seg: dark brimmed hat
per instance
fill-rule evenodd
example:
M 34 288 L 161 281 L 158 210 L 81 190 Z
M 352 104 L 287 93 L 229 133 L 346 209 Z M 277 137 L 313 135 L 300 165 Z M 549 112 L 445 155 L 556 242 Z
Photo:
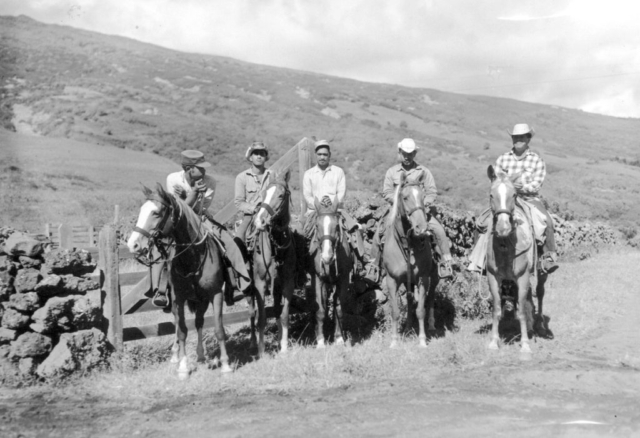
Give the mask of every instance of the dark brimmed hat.
M 319 148 L 323 147 L 329 149 L 329 151 L 331 151 L 329 142 L 326 140 L 319 140 L 315 142 L 315 149 L 313 150 L 317 151 Z
M 205 161 L 204 155 L 202 152 L 194 150 L 186 150 L 181 153 L 182 157 L 182 166 L 194 166 L 198 167 L 207 168 L 211 166 L 211 163 Z
M 264 143 L 262 142 L 257 142 L 257 141 L 252 143 L 252 145 L 248 147 L 245 157 L 248 161 L 249 160 L 254 151 L 261 150 L 265 151 L 267 154 L 266 158 L 268 159 L 269 157 L 269 153 L 268 149 Z

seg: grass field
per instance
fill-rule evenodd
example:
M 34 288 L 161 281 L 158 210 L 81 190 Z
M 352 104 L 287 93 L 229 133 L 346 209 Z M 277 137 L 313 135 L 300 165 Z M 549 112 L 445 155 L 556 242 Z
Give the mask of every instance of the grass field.
M 427 381 L 434 373 L 446 370 L 454 374 L 489 365 L 517 366 L 519 345 L 515 344 L 502 344 L 499 353 L 487 350 L 488 334 L 483 332 L 489 320 L 456 318 L 454 329 L 430 341 L 427 349 L 419 349 L 416 336 L 407 336 L 401 340 L 399 348 L 389 349 L 390 338 L 385 323 L 370 336 L 350 346 L 342 347 L 331 345 L 324 350 L 317 350 L 310 344 L 298 341 L 313 324 L 309 318 L 302 318 L 293 323 L 291 351 L 287 355 L 275 354 L 274 327 L 269 330 L 269 353 L 259 361 L 246 352 L 248 344 L 247 329 L 240 329 L 231 335 L 228 344 L 235 372 L 224 376 L 217 370 L 214 356 L 218 353 L 212 331 L 206 332 L 207 364 L 195 364 L 195 333 L 191 332 L 187 343 L 193 374 L 187 382 L 178 381 L 174 367 L 168 363 L 171 336 L 125 344 L 125 352 L 112 358 L 110 370 L 72 379 L 56 386 L 44 385 L 25 389 L 20 396 L 32 397 L 39 393 L 54 391 L 60 397 L 67 393 L 79 393 L 114 400 L 125 400 L 143 405 L 157 399 L 206 393 L 212 396 L 222 391 L 231 391 L 238 394 L 293 393 L 302 389 L 309 391 L 341 387 L 374 380 L 413 377 Z M 550 318 L 549 326 L 555 335 L 553 340 L 536 339 L 532 344 L 535 363 L 543 363 L 574 350 L 579 350 L 586 340 L 595 336 L 609 322 L 624 312 L 622 305 L 629 296 L 640 292 L 639 287 L 627 273 L 634 271 L 640 260 L 640 252 L 617 248 L 600 251 L 587 261 L 563 263 L 560 270 L 549 280 L 544 313 Z M 640 354 L 615 358 L 613 365 L 640 369 Z M 6 388 L 3 393 L 8 396 L 12 391 Z

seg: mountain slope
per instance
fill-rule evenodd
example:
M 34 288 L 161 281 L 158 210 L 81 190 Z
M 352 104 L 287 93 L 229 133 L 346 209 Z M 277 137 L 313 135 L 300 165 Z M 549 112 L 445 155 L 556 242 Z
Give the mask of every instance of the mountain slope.
M 620 224 L 638 223 L 640 208 L 640 174 L 638 146 L 635 139 L 640 121 L 596 115 L 559 107 L 480 96 L 470 96 L 382 84 L 372 84 L 306 72 L 252 64 L 218 56 L 183 53 L 124 38 L 38 22 L 24 17 L 0 17 L 1 121 L 7 129 L 152 152 L 174 160 L 184 148 L 199 148 L 212 158 L 217 173 L 233 175 L 247 165 L 243 154 L 251 140 L 262 139 L 271 147 L 273 161 L 303 137 L 327 138 L 334 143 L 334 162 L 346 169 L 350 192 L 380 190 L 385 169 L 395 162 L 396 142 L 405 137 L 415 138 L 422 147 L 417 159 L 432 169 L 440 191 L 440 200 L 452 206 L 477 211 L 487 203 L 486 167 L 510 147 L 506 130 L 516 123 L 527 122 L 538 131 L 531 145 L 548 163 L 548 177 L 542 192 L 556 211 L 585 218 L 616 221 Z

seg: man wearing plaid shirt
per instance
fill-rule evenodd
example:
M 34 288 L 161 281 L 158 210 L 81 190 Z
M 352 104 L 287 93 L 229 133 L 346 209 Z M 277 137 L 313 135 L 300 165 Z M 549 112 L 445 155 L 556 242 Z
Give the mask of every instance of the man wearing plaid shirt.
M 543 272 L 550 273 L 559 268 L 556 262 L 557 256 L 557 249 L 554 234 L 554 225 L 553 220 L 538 197 L 538 193 L 544 181 L 546 174 L 545 164 L 541 157 L 529 149 L 529 144 L 534 134 L 534 130 L 527 124 L 516 124 L 510 134 L 513 146 L 511 150 L 503 154 L 497 159 L 495 167 L 511 175 L 521 172 L 521 176 L 514 183 L 518 196 L 533 206 L 546 216 L 545 241 L 542 247 L 542 255 L 540 267 Z M 473 271 L 482 269 L 474 260 L 474 255 L 472 252 L 472 262 L 468 269 Z M 478 223 L 483 223 L 483 218 L 489 211 L 482 213 Z

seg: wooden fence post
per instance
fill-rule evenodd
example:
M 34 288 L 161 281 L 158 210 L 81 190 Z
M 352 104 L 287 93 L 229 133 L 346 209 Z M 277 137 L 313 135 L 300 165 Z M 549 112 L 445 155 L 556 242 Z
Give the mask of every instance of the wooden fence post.
M 58 233 L 60 245 L 60 248 L 73 249 L 74 246 L 73 241 L 73 231 L 71 227 L 67 224 L 62 223 L 58 228 Z
M 101 269 L 104 275 L 104 280 L 102 290 L 103 331 L 107 336 L 107 338 L 117 351 L 122 350 L 123 342 L 123 325 L 121 309 L 118 263 L 119 265 L 118 248 L 115 228 L 111 225 L 105 225 L 101 231 L 99 237 L 99 261 Z
M 119 219 L 119 205 L 115 205 L 114 212 L 114 224 L 117 224 Z
M 299 166 L 300 190 L 300 219 L 303 223 L 302 218 L 306 211 L 307 207 L 303 192 L 303 182 L 304 174 L 311 166 L 311 152 L 314 146 L 314 142 L 307 138 L 305 138 L 300 142 L 298 144 L 298 162 Z

